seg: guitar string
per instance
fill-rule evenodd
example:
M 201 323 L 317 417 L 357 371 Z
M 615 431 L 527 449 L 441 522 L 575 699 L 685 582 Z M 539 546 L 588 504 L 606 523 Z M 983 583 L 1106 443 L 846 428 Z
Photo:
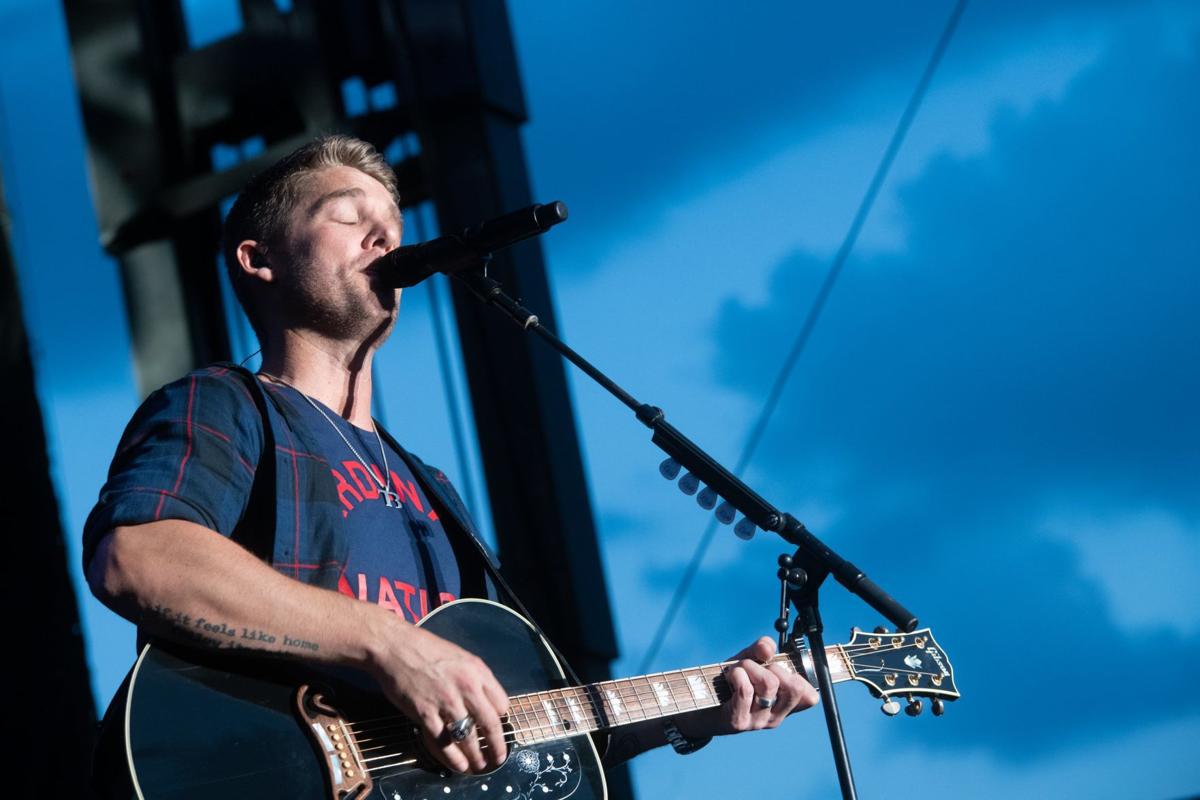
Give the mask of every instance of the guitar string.
M 704 668 L 689 668 L 680 670 L 603 683 L 614 684 L 619 700 L 636 702 L 641 713 L 648 718 L 643 707 L 647 699 L 655 699 L 661 707 L 661 700 L 650 678 L 664 678 L 656 683 L 665 685 L 666 690 L 672 697 L 672 705 L 682 712 L 701 708 L 700 698 L 696 698 L 689 679 L 697 676 L 687 674 L 700 672 L 700 676 L 713 683 L 719 691 L 722 687 L 715 684 L 721 681 L 722 675 L 711 676 L 704 674 Z M 509 717 L 519 718 L 523 724 L 517 725 L 520 730 L 532 732 L 547 728 L 556 729 L 560 725 L 553 722 L 542 723 L 544 708 L 538 708 L 537 702 L 568 705 L 568 700 L 582 701 L 598 728 L 601 714 L 597 708 L 595 699 L 588 693 L 586 687 L 571 687 L 564 690 L 552 690 L 515 696 L 511 699 L 516 712 L 510 710 Z M 402 716 L 394 715 L 349 724 L 348 728 L 362 741 L 370 741 L 368 734 L 378 735 L 388 728 L 400 725 L 411 726 L 411 722 Z M 681 689 L 687 688 L 693 695 L 690 708 L 680 702 L 674 695 L 677 688 Z M 918 670 L 907 670 L 896 667 L 891 670 L 898 674 L 937 675 Z M 781 658 L 774 662 L 795 669 L 789 659 Z M 887 667 L 870 665 L 868 671 L 884 671 Z M 619 683 L 626 683 L 632 690 L 632 694 L 621 687 Z M 642 681 L 649 684 L 648 688 L 633 681 Z M 865 651 L 881 652 L 879 648 L 869 648 Z M 561 717 L 559 706 L 555 714 Z M 372 722 L 384 724 L 380 725 L 367 725 Z M 511 725 L 517 720 L 510 720 Z
M 543 715 L 534 702 L 540 700 L 554 706 L 556 701 L 565 704 L 568 697 L 584 701 L 591 711 L 592 722 L 599 730 L 601 719 L 594 699 L 587 692 L 585 687 L 572 687 L 566 690 L 551 690 L 515 696 L 513 700 L 517 706 L 517 715 L 523 717 L 525 724 L 505 737 L 506 744 L 521 741 L 520 734 L 527 734 L 539 739 L 547 732 L 554 732 L 548 740 L 580 735 L 584 732 L 571 732 L 572 728 L 561 722 L 555 723 L 549 712 L 545 714 L 546 723 L 541 723 Z M 655 699 L 663 707 L 658 691 L 654 690 L 651 678 L 663 678 L 658 684 L 663 684 L 672 698 L 673 713 L 680 713 L 701 708 L 700 700 L 693 695 L 691 708 L 685 708 L 675 696 L 675 683 L 679 682 L 679 689 L 691 688 L 688 673 L 698 673 L 707 680 L 709 676 L 704 674 L 704 666 L 654 674 L 635 678 L 604 682 L 600 685 L 612 685 L 620 699 L 637 702 L 637 710 L 625 712 L 629 716 L 636 716 L 640 714 L 643 719 L 659 718 L 668 714 L 655 714 L 646 711 L 644 700 Z M 354 736 L 361 752 L 373 752 L 389 746 L 416 742 L 411 733 L 411 723 L 401 718 L 396 718 L 406 723 L 405 727 L 392 734 L 381 735 L 383 730 L 372 731 L 372 736 Z M 906 648 L 914 645 L 871 647 L 867 645 L 843 649 L 854 653 L 887 652 Z M 723 702 L 719 696 L 722 689 L 728 692 L 728 685 L 716 685 L 723 676 L 719 674 L 712 679 L 719 702 Z M 775 663 L 795 669 L 791 659 L 785 654 L 772 659 Z M 914 673 L 929 676 L 937 674 L 896 668 L 895 673 Z M 367 759 L 372 761 L 401 755 L 397 754 L 385 754 Z M 626 690 L 621 687 L 622 682 L 632 691 L 632 699 Z M 477 736 L 482 748 L 486 748 L 486 740 Z M 638 683 L 651 684 L 649 691 Z M 579 730 L 579 720 L 575 718 L 575 731 Z M 380 769 L 402 764 L 390 765 L 379 765 Z M 376 719 L 383 721 L 392 718 L 382 717 Z M 717 704 L 707 704 L 702 707 L 711 707 Z M 536 724 L 530 726 L 531 718 Z M 724 665 L 713 665 L 709 669 Z M 554 716 L 562 717 L 557 711 Z M 360 728 L 362 734 L 368 733 Z M 731 661 L 725 665 L 736 663 Z
M 400 768 L 413 766 L 422 760 L 419 756 L 411 755 L 407 756 L 402 753 L 385 753 L 380 755 L 362 759 L 363 763 L 385 760 L 392 758 L 402 759 L 385 764 L 372 764 L 366 767 L 366 771 L 373 775 L 387 773 L 396 776 L 400 776 L 414 772 L 427 772 L 428 770 L 422 767 L 399 771 Z M 564 739 L 587 734 L 583 732 L 571 734 L 564 734 L 556 728 L 556 735 L 540 742 L 529 742 L 533 743 L 541 743 L 558 739 Z M 427 766 L 431 769 L 441 769 L 441 765 L 430 762 Z M 479 737 L 481 749 L 487 749 L 487 742 Z M 553 725 L 543 725 L 538 728 L 553 728 Z
M 545 731 L 552 731 L 553 735 L 546 740 L 569 738 L 584 733 L 577 728 L 573 731 L 561 723 L 548 722 L 540 725 L 541 712 L 534 707 L 535 716 L 539 717 L 539 724 L 535 726 L 529 726 L 519 731 L 514 731 L 512 741 L 520 741 L 519 734 L 528 733 L 540 739 Z M 412 728 L 383 737 L 356 739 L 360 746 L 360 752 L 366 753 L 378 751 L 390 745 L 401 745 L 415 743 L 411 736 L 402 736 L 401 733 L 408 733 Z M 675 698 L 671 704 L 675 707 L 676 712 L 692 710 L 700 706 L 699 701 L 693 698 L 691 709 L 685 707 Z M 548 695 L 551 700 L 563 698 L 557 697 L 552 691 L 521 696 L 523 700 L 530 701 L 536 697 Z M 656 714 L 647 712 L 640 702 L 637 711 L 644 719 L 655 718 L 660 718 L 665 714 Z M 400 753 L 386 753 L 367 758 L 363 761 L 373 761 L 400 756 Z M 673 673 L 685 679 L 678 688 L 683 689 L 687 677 L 685 669 Z M 673 693 L 675 681 L 667 680 L 667 690 Z M 638 700 L 648 698 L 649 694 L 638 690 Z M 382 742 L 384 743 L 362 748 L 363 743 Z M 486 741 L 478 737 L 482 748 L 486 748 Z M 380 765 L 380 768 L 389 768 L 396 765 Z M 632 686 L 632 680 L 624 681 Z M 506 734 L 505 741 L 511 742 Z M 716 704 L 709 704 L 705 707 L 711 707 Z M 724 701 L 718 697 L 719 703 Z M 546 719 L 551 720 L 548 715 Z
M 528 725 L 522 729 L 506 733 L 504 741 L 508 744 L 524 741 L 521 734 L 526 734 L 526 744 L 569 738 L 589 732 L 578 728 L 571 729 L 560 723 L 549 722 L 541 723 L 541 714 L 535 710 L 535 715 L 538 719 L 538 725 Z M 411 727 L 407 727 L 390 734 L 370 736 L 361 738 L 355 737 L 360 753 L 370 753 L 392 746 L 415 745 L 416 740 L 411 734 Z M 635 712 L 630 712 L 628 716 L 640 716 L 644 719 L 659 718 L 667 715 L 648 712 L 640 704 Z M 386 753 L 364 759 L 372 761 L 402 755 L 398 753 Z M 675 714 L 701 707 L 694 701 L 693 709 L 681 708 L 677 700 L 673 705 L 677 708 Z M 476 737 L 485 750 L 488 744 L 483 737 Z M 597 730 L 600 726 L 600 720 L 593 715 Z M 718 695 L 718 703 L 725 700 Z M 929 676 L 933 673 L 920 673 Z
M 619 700 L 636 702 L 643 714 L 646 700 L 653 699 L 662 705 L 658 693 L 654 688 L 652 678 L 664 678 L 658 684 L 663 684 L 672 697 L 674 706 L 682 712 L 701 708 L 700 698 L 696 698 L 690 679 L 700 676 L 719 690 L 729 690 L 722 680 L 723 674 L 712 676 L 705 674 L 705 668 L 689 668 L 619 681 L 605 682 L 599 685 L 613 684 Z M 526 724 L 518 726 L 523 730 L 535 731 L 544 728 L 557 728 L 553 722 L 542 724 L 543 710 L 537 703 L 565 704 L 570 699 L 579 700 L 599 727 L 600 712 L 593 697 L 586 687 L 571 687 L 564 690 L 552 690 L 513 696 L 510 708 L 515 705 L 515 713 L 510 711 L 509 717 L 518 717 Z M 377 735 L 387 728 L 413 725 L 410 721 L 398 714 L 347 724 L 350 730 L 364 741 L 368 740 L 367 734 Z M 686 688 L 692 695 L 690 708 L 675 697 L 676 688 L 681 691 Z M 774 662 L 795 670 L 789 659 L 781 657 Z M 633 692 L 621 687 L 619 683 L 625 683 Z M 643 686 L 633 682 L 642 681 Z M 529 725 L 532 720 L 537 725 Z
M 736 664 L 736 660 L 716 664 L 652 674 L 629 679 L 620 679 L 629 682 L 635 680 L 648 680 L 659 677 L 669 680 L 671 675 L 680 675 L 686 677 L 686 672 L 699 672 L 706 678 L 703 674 L 706 670 L 721 668 L 723 673 L 725 667 Z M 852 658 L 862 654 L 894 652 L 916 646 L 910 643 L 902 645 L 890 645 L 871 648 L 868 644 L 852 647 L 847 645 L 833 646 L 841 648 L 843 652 Z M 351 727 L 362 726 L 375 722 L 389 722 L 404 718 L 398 715 L 387 715 L 351 723 Z M 781 654 L 772 658 L 772 664 L 791 668 L 794 672 L 798 672 L 789 654 Z M 512 701 L 535 697 L 545 692 L 513 696 Z M 589 706 L 595 707 L 595 701 L 589 696 L 584 696 Z M 619 683 L 619 680 L 602 682 L 594 686 Z M 587 687 L 570 687 L 573 689 L 586 692 Z

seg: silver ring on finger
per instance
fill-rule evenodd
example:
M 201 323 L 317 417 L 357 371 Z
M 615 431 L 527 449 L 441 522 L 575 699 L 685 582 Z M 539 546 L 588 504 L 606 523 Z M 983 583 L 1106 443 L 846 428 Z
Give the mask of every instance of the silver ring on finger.
M 766 710 L 771 708 L 775 705 L 777 698 L 766 698 L 756 695 L 755 700 L 758 708 Z
M 474 718 L 469 714 L 464 717 L 447 724 L 446 730 L 452 740 L 458 744 L 466 740 L 475 724 Z

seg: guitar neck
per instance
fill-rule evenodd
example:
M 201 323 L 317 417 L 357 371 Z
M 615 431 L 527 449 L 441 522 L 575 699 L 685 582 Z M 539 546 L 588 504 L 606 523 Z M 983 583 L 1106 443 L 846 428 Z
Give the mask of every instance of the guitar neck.
M 521 695 L 510 697 L 508 720 L 518 738 L 527 743 L 546 741 L 589 732 L 604 730 L 717 706 L 729 697 L 730 691 L 724 675 L 725 668 L 737 662 L 730 661 L 721 663 Z M 848 664 L 840 645 L 825 647 L 833 683 L 853 679 Z M 770 662 L 796 674 L 798 660 L 812 658 L 807 652 L 776 655 Z

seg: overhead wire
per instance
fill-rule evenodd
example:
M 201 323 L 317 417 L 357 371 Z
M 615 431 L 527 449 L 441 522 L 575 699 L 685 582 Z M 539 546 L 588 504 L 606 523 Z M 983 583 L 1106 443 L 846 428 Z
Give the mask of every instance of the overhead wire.
M 470 509 L 478 519 L 482 510 L 481 499 L 477 494 L 472 472 L 472 466 L 468 456 L 468 435 L 465 429 L 456 383 L 456 374 L 454 369 L 440 282 L 445 279 L 435 275 L 435 279 L 426 282 L 431 312 L 431 321 L 435 334 L 436 351 L 451 428 L 453 445 L 459 466 L 459 474 Z M 418 241 L 426 241 L 426 226 L 420 213 L 414 210 Z
M 836 253 L 799 331 L 779 370 L 761 410 L 747 437 L 733 472 L 740 477 L 755 453 L 795 365 L 804 351 L 819 319 L 904 140 L 969 1 L 957 0 L 901 116 L 839 248 Z M 639 668 L 639 672 L 647 672 L 658 654 L 712 542 L 720 523 L 712 517 L 681 577 Z

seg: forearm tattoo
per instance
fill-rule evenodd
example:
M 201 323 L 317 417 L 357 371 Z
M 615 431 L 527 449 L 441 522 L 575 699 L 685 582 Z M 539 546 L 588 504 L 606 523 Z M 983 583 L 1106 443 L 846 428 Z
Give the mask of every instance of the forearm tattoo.
M 173 633 L 186 639 L 222 649 L 251 649 L 308 651 L 314 653 L 319 652 L 319 645 L 315 642 L 293 636 L 287 633 L 279 634 L 261 629 L 236 626 L 202 617 L 194 617 L 187 613 L 159 604 L 152 607 L 153 615 L 160 622 L 170 627 Z

